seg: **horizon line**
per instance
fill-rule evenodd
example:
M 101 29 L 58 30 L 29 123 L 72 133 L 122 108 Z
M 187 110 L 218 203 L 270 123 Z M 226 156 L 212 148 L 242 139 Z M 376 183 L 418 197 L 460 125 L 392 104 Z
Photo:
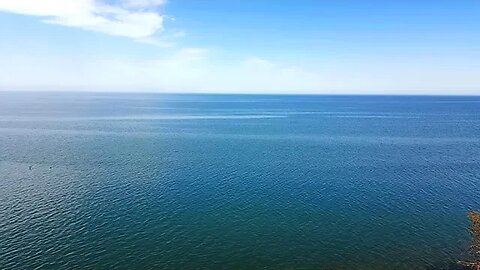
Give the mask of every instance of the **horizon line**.
M 177 95 L 262 95 L 269 96 L 267 95 L 292 96 L 406 96 L 440 96 L 475 97 L 479 97 L 480 93 L 463 94 L 445 93 L 367 93 L 346 92 L 336 93 L 330 93 L 326 92 L 322 93 L 301 92 L 297 93 L 293 92 L 235 92 L 217 92 L 201 91 L 197 92 L 193 91 L 182 91 L 178 92 L 162 91 L 119 91 L 97 90 L 10 90 L 0 89 L 0 93 L 40 93 L 63 94 L 73 93 L 82 94 L 96 94 L 94 93 L 103 94 L 154 94 Z

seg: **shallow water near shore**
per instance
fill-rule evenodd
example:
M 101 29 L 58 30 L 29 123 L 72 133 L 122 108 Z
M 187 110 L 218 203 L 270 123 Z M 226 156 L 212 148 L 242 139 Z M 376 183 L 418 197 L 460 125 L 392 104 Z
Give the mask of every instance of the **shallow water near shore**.
M 0 269 L 419 269 L 447 265 L 464 257 L 469 241 L 467 212 L 480 208 L 480 97 L 386 96 L 182 95 L 166 94 L 18 93 L 0 92 Z

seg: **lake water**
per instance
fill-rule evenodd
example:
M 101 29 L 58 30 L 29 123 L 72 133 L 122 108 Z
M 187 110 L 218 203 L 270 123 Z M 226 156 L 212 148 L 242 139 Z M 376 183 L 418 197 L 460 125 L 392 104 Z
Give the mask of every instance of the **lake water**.
M 47 93 L 5 93 L 0 93 L 0 269 L 410 269 L 431 269 L 444 266 L 465 257 L 469 241 L 467 212 L 473 209 L 480 209 L 480 97 L 210 95 Z

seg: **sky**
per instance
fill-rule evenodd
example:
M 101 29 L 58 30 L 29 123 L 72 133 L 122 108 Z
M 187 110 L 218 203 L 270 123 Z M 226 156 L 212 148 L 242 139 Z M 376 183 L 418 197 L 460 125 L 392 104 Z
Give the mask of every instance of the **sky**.
M 480 0 L 395 1 L 363 0 L 251 0 L 0 0 L 0 91 L 67 91 L 166 92 L 327 94 L 417 94 L 480 95 Z

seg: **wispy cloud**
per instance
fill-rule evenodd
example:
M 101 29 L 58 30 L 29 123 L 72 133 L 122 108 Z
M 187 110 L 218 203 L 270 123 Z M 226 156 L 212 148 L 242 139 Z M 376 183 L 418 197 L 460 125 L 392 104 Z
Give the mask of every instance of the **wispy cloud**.
M 478 68 L 472 67 L 459 68 L 459 65 L 454 65 L 441 71 L 435 70 L 419 63 L 417 67 L 406 70 L 402 65 L 411 66 L 398 59 L 385 66 L 385 59 L 374 59 L 368 62 L 352 59 L 350 64 L 333 64 L 322 68 L 314 69 L 259 57 L 252 57 L 225 62 L 215 56 L 215 52 L 197 48 L 165 50 L 164 54 L 154 58 L 134 59 L 124 56 L 99 58 L 91 55 L 54 55 L 46 57 L 42 54 L 34 52 L 28 55 L 0 55 L 0 90 L 51 90 L 124 91 L 195 92 L 282 93 L 351 93 L 406 94 L 422 93 L 427 94 L 443 93 L 466 94 L 478 94 L 478 90 L 475 86 L 480 84 Z
M 100 32 L 111 35 L 126 37 L 138 40 L 155 40 L 151 37 L 156 33 L 162 31 L 165 17 L 157 12 L 158 8 L 165 4 L 165 0 L 122 0 L 118 1 L 80 0 L 0 0 L 0 11 L 40 17 L 43 22 L 79 28 L 91 31 Z
M 166 0 L 124 0 L 120 2 L 125 6 L 129 7 L 133 7 L 148 8 L 161 6 L 165 4 L 166 2 Z

